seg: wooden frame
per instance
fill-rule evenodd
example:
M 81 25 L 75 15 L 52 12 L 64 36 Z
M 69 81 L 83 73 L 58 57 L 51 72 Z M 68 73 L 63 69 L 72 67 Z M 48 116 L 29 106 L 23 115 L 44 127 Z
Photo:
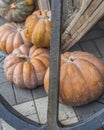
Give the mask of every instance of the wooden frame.
M 37 0 L 38 5 L 39 9 L 48 10 L 50 10 L 50 4 L 49 0 Z
M 82 3 L 80 8 L 78 12 L 77 13 L 73 13 L 73 19 L 69 18 L 69 20 L 68 18 L 65 24 L 67 25 L 65 25 L 66 27 L 64 33 L 63 31 L 62 40 L 62 50 L 65 51 L 69 50 L 70 46 L 71 47 L 81 39 L 90 29 L 94 24 L 96 24 L 99 19 L 104 16 L 104 1 L 102 0 L 97 0 L 99 1 L 93 0 L 85 0 L 87 1 L 82 0 Z

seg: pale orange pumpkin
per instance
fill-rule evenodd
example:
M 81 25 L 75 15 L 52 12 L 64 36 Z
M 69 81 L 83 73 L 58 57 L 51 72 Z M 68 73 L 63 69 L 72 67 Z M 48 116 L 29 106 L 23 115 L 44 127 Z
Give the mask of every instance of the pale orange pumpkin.
M 46 70 L 49 65 L 49 51 L 47 49 L 41 48 L 37 48 L 36 46 L 32 46 L 30 49 L 29 47 L 25 45 L 21 45 L 20 47 L 14 50 L 12 54 L 10 54 L 5 58 L 4 63 L 4 71 L 7 78 L 10 82 L 15 84 L 17 86 L 21 88 L 30 88 L 28 89 L 36 88 L 38 86 L 42 85 L 43 83 L 44 76 L 46 72 Z
M 38 47 L 46 47 L 50 46 L 50 33 L 51 19 L 51 15 L 50 11 L 39 10 L 34 12 L 33 13 L 33 14 L 27 17 L 26 21 L 25 22 L 25 29 L 24 31 L 25 35 L 30 42 L 34 44 Z
M 31 44 L 27 39 L 24 34 L 23 29 L 24 31 L 24 25 L 22 24 L 8 23 L 3 24 L 5 25 L 0 26 L 0 50 L 1 50 L 9 54 L 10 53 L 16 48 L 18 48 L 20 45 L 25 44 L 31 46 Z
M 90 54 L 86 52 L 77 51 L 73 52 L 65 52 L 65 53 L 61 55 L 61 59 L 60 76 L 60 85 L 59 98 L 62 103 L 73 106 L 79 106 L 90 103 L 91 102 L 97 99 L 104 91 L 104 65 L 102 61 L 91 54 Z M 46 92 L 48 93 L 49 85 L 49 69 L 48 67 L 44 80 L 44 84 Z

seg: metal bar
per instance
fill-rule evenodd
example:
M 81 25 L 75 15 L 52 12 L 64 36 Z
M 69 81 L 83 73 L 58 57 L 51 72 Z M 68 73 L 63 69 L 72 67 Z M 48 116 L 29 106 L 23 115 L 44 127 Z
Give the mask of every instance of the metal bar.
M 49 88 L 48 105 L 48 125 L 47 130 L 58 130 L 58 125 L 57 127 L 58 121 L 58 100 L 59 86 L 59 82 L 60 76 L 59 72 L 60 66 L 60 53 L 61 37 L 61 25 L 62 17 L 61 19 L 62 13 L 62 0 L 51 0 L 52 19 L 51 32 L 51 36 L 50 53 L 50 73 Z M 56 3 L 58 4 L 55 4 Z

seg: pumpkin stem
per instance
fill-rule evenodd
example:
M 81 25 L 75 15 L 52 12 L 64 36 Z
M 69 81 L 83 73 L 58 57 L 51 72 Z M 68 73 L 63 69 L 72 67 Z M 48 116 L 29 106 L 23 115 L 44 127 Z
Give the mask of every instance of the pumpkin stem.
M 16 8 L 16 4 L 14 3 L 13 2 L 10 6 L 11 9 L 15 9 Z
M 74 59 L 73 57 L 69 57 L 68 61 L 66 62 L 69 63 L 73 63 Z
M 28 61 L 30 60 L 29 56 L 21 54 L 16 56 L 23 59 L 24 59 Z
M 45 10 L 43 14 L 43 18 L 46 19 L 48 19 L 47 10 Z

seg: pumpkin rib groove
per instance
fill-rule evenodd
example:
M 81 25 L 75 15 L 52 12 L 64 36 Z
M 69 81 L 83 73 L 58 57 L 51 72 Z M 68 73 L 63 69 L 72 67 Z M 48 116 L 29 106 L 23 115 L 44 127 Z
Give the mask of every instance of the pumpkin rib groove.
M 31 64 L 34 66 L 37 77 L 38 81 L 41 81 L 38 79 L 41 78 L 37 75 L 41 74 L 41 72 L 37 72 L 37 67 L 41 66 L 40 67 L 43 67 L 45 72 L 46 68 L 42 62 L 41 60 L 34 58 L 33 60 L 32 58 Z M 38 66 L 36 64 L 36 60 L 37 62 L 39 66 Z M 42 65 L 40 66 L 38 62 L 42 63 L 40 64 Z M 34 60 L 35 62 L 33 62 Z M 39 82 L 38 83 L 39 86 Z
M 90 91 L 90 86 L 86 80 L 86 79 L 82 71 L 81 70 L 81 69 L 76 61 L 76 65 L 82 75 L 82 76 L 86 83 L 88 87 L 87 86 L 87 90 L 88 90 L 90 94 L 91 89 Z M 84 59 L 79 59 L 81 60 L 85 60 L 83 61 L 90 62 Z M 92 97 L 91 94 L 90 97 Z
M 34 61 L 33 63 L 34 60 L 39 62 L 43 65 L 41 65 L 45 70 L 46 68 L 46 67 L 43 62 L 39 59 L 35 57 L 35 58 L 32 59 L 32 61 L 30 61 L 34 66 Z
M 72 77 L 70 80 L 71 83 L 70 87 L 73 93 L 74 92 L 73 94 L 72 92 L 72 98 L 75 105 L 78 101 L 77 98 L 76 90 L 75 92 L 74 90 L 75 88 L 74 87 Z M 70 79 L 71 75 L 75 74 L 74 73 L 70 73 L 70 70 L 73 71 L 73 67 L 76 67 L 75 64 L 68 64 L 67 65 L 67 74 Z M 74 66 L 70 68 L 72 69 L 68 69 L 70 67 L 69 66 L 69 65 Z M 77 67 L 76 69 L 78 70 Z
M 29 52 L 27 51 L 26 50 L 24 54 L 24 49 L 20 47 L 20 49 L 19 49 L 21 53 L 21 54 L 29 56 L 28 55 Z
M 78 92 L 80 91 L 78 89 L 80 89 L 81 93 L 84 93 L 83 92 L 83 87 L 82 89 L 83 86 L 81 85 L 86 83 L 86 81 L 83 76 L 83 75 L 79 69 L 79 68 L 75 66 L 77 65 L 72 63 L 73 67 L 70 69 L 69 67 L 68 68 L 69 71 L 67 71 L 70 72 L 70 71 L 71 70 L 71 72 L 72 72 L 74 73 L 70 73 L 69 73 L 69 75 L 69 77 L 72 77 L 72 81 L 71 79 L 72 85 L 72 89 L 73 91 L 71 92 L 75 92 L 74 93 L 73 97 L 74 96 L 73 102 L 75 100 L 74 104 L 77 104 L 75 103 L 79 104 L 80 102 L 84 103 L 87 99 L 86 100 L 85 95 L 83 95 L 81 94 L 81 96 Z M 74 83 L 75 81 L 76 83 L 78 79 L 78 83 L 80 85 L 74 86 Z M 74 76 L 75 73 L 77 75 Z M 78 97 L 80 96 L 81 98 Z M 83 97 L 83 102 L 82 100 Z M 80 80 L 79 78 L 80 76 Z M 83 80 L 83 84 L 82 82 Z M 77 90 L 77 86 L 78 88 Z M 73 75 L 73 78 L 72 76 Z M 73 80 L 74 78 L 74 81 Z M 86 86 L 87 88 L 87 85 Z
M 80 74 L 81 74 L 84 81 L 85 81 L 86 87 L 87 89 L 85 90 L 89 92 L 87 93 L 90 93 L 90 88 L 89 90 L 90 86 L 86 80 L 84 74 L 83 73 L 83 69 L 82 71 L 77 62 L 75 62 L 75 63 L 74 63 L 80 72 Z M 82 60 L 84 59 L 79 59 Z M 91 95 L 90 96 L 91 98 Z M 84 100 L 84 97 L 83 98 Z
M 44 66 L 45 70 L 47 68 L 44 63 L 43 60 L 41 60 L 40 56 L 38 56 L 34 58 L 43 64 L 41 65 Z
M 97 72 L 98 70 L 101 75 L 102 77 L 103 75 L 96 64 L 93 63 L 93 61 L 90 61 L 86 59 L 80 58 L 79 59 L 87 62 L 94 66 L 97 70 Z M 77 64 L 77 63 L 76 62 L 76 64 Z
M 11 72 L 11 81 L 10 78 L 8 78 L 10 82 L 12 82 L 13 83 L 13 73 L 14 73 L 14 69 L 18 63 L 13 64 L 12 66 L 10 66 L 10 68 L 9 67 L 6 73 L 7 76 L 9 72 L 8 71 L 13 71 Z M 8 76 L 7 77 L 8 77 Z
M 23 62 L 23 67 L 22 66 L 23 70 L 22 72 L 23 82 L 24 86 L 28 88 L 28 81 L 30 80 L 30 74 L 29 76 L 30 71 L 31 71 L 31 67 L 29 66 L 31 66 L 29 62 L 27 61 L 25 62 Z M 28 67 L 24 67 L 25 66 L 27 66 L 24 64 L 28 63 Z M 27 78 L 27 74 L 28 76 L 29 74 L 28 78 L 29 77 L 29 79 L 25 79 Z M 27 68 L 27 72 L 26 69 Z M 28 69 L 29 69 L 29 70 L 28 71 Z
M 22 45 L 23 41 L 23 40 L 19 32 L 16 32 L 14 36 L 13 42 L 12 46 L 13 44 L 13 50 L 17 48 L 21 45 Z M 18 41 L 19 38 L 19 43 Z
M 29 53 L 29 57 L 31 57 L 32 58 L 34 53 L 36 52 L 36 49 L 39 49 L 35 46 L 33 46 L 32 48 L 31 46 Z
M 42 56 L 49 57 L 48 54 L 45 54 L 42 52 L 46 52 L 46 49 L 41 48 L 43 49 L 37 48 L 37 50 L 32 53 L 31 57 L 32 57 L 36 56 L 34 57 L 38 56 Z M 47 49 L 47 53 L 49 52 Z
M 34 75 L 34 79 L 36 82 L 35 81 L 35 86 L 31 88 L 36 88 L 38 85 L 38 81 L 35 71 L 35 69 L 31 63 L 32 70 L 34 71 L 32 71 L 31 75 L 30 79 L 31 77 L 31 82 L 33 78 L 32 75 L 33 72 Z
M 2 51 L 6 51 L 5 43 L 9 34 L 9 32 L 5 32 L 5 34 L 1 36 L 0 43 L 0 47 Z
M 13 43 L 14 39 L 12 38 L 16 35 L 15 34 L 13 31 L 8 37 L 6 43 L 6 47 L 7 53 L 11 53 L 13 49 Z M 11 39 L 10 40 L 10 38 L 11 38 Z
M 66 93 L 64 91 L 66 87 L 64 86 L 62 86 L 62 91 L 64 92 L 61 93 L 62 95 L 60 95 L 60 97 L 62 101 L 63 102 L 65 102 L 67 104 L 66 100 L 63 98 L 66 97 Z M 71 90 L 69 91 L 73 90 L 72 83 L 71 79 L 70 78 L 70 76 L 68 80 L 70 80 L 70 85 L 71 87 L 70 86 Z M 74 99 L 76 99 L 75 96 L 77 96 L 72 93 L 69 93 L 73 96 L 71 96 L 73 100 Z M 65 74 L 64 79 L 68 78 L 67 77 L 68 71 L 66 71 Z M 61 84 L 63 84 L 63 82 L 66 83 L 65 81 L 67 80 L 63 80 L 62 79 Z M 67 66 L 65 67 L 68 68 L 68 64 L 67 64 L 63 66 Z M 62 68 L 63 68 L 63 67 L 62 66 Z M 62 72 L 62 74 L 63 74 L 63 73 Z M 67 84 L 67 86 L 68 86 L 68 85 Z M 67 91 L 68 91 L 68 90 L 67 89 Z M 61 97 L 62 96 L 62 99 Z M 76 100 L 74 100 L 74 101 L 75 101 Z
M 87 88 L 90 90 L 92 101 L 94 98 L 94 94 L 96 93 L 92 93 L 95 91 L 91 91 L 91 87 L 93 87 L 88 83 L 90 82 L 87 82 L 86 77 L 82 72 L 84 79 L 85 79 L 89 87 Z M 92 65 L 91 68 L 93 67 L 94 69 L 94 71 L 99 72 L 97 73 L 101 76 L 99 77 L 102 77 L 101 72 L 100 74 L 99 70 L 95 67 L 96 66 L 86 60 L 85 59 L 83 63 L 85 63 L 85 60 L 88 64 Z M 80 70 L 82 69 L 79 67 L 79 71 Z M 98 83 L 97 81 L 98 86 L 100 87 Z M 78 65 L 78 61 L 77 64 Z M 82 64 L 79 65 L 80 66 Z
M 49 65 L 49 59 L 48 61 L 49 57 L 48 57 L 39 56 L 42 58 L 43 57 L 45 59 L 43 60 L 42 61 L 46 69 Z
M 5 42 L 5 48 L 6 48 L 5 52 L 10 53 L 12 51 L 9 52 L 7 48 L 8 40 L 9 36 L 13 33 L 12 28 L 11 31 L 10 31 L 8 36 Z M 9 43 L 10 45 L 13 40 L 12 38 L 12 41 Z
M 89 54 L 88 52 L 85 52 L 76 51 L 71 55 L 76 57 L 78 54 L 80 52 L 80 56 L 78 56 L 79 59 L 88 60 L 86 61 L 90 62 L 95 65 L 98 69 L 102 74 L 103 76 L 104 70 L 103 66 L 104 64 L 100 59 L 95 57 L 93 54 Z M 93 57 L 94 62 L 91 60 L 89 59 L 92 59 Z M 100 71 L 100 70 L 101 70 L 102 71 Z
M 15 57 L 17 56 L 13 55 L 9 54 L 11 55 L 8 55 L 5 59 L 4 64 L 4 68 L 7 68 L 4 70 L 8 71 L 6 70 L 13 64 L 19 63 L 20 61 L 21 60 Z M 11 59 L 16 59 L 13 61 L 9 60 Z M 8 62 L 9 62 L 9 63 L 8 64 Z
M 38 80 L 38 78 L 37 73 L 35 67 L 34 68 L 34 64 L 35 63 L 31 62 L 32 66 L 33 66 L 35 75 L 37 80 L 37 86 L 39 81 Z
M 21 65 L 22 67 L 21 68 L 23 68 L 23 62 L 18 63 L 17 66 L 14 68 L 14 72 L 13 72 L 13 80 L 16 85 L 19 84 L 18 87 L 21 87 L 21 88 L 26 88 L 24 87 L 24 82 L 23 82 L 23 69 L 20 69 L 19 65 Z M 19 68 L 19 71 L 18 72 L 16 72 L 16 69 Z M 21 70 L 22 72 L 21 73 L 19 72 Z M 18 80 L 18 83 L 17 83 L 17 80 Z M 15 78 L 14 76 L 16 76 Z M 17 73 L 15 74 L 15 73 Z M 20 73 L 20 74 L 19 73 Z M 19 79 L 19 80 L 18 79 Z M 22 83 L 21 83 L 22 82 Z

